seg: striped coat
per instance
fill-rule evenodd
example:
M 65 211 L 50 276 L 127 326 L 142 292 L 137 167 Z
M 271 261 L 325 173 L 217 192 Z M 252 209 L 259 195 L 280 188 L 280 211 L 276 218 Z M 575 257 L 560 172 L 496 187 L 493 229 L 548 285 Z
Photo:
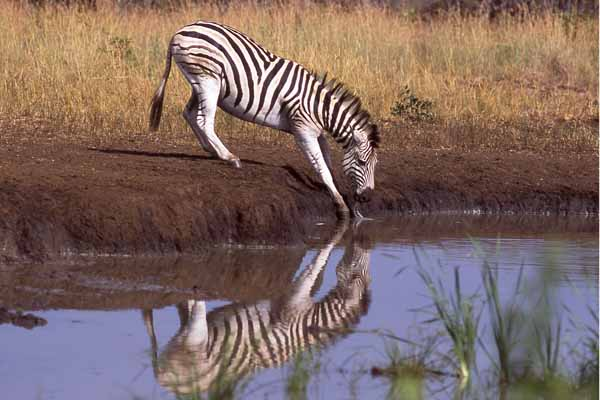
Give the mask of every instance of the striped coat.
M 192 93 L 183 114 L 205 150 L 237 167 L 242 167 L 239 158 L 227 149 L 215 132 L 214 119 L 217 107 L 241 119 L 263 125 L 293 134 L 300 148 L 326 185 L 339 211 L 343 214 L 349 210 L 333 181 L 331 158 L 325 135 L 329 135 L 344 148 L 343 170 L 351 180 L 356 200 L 367 201 L 369 192 L 374 188 L 374 171 L 377 160 L 376 151 L 379 141 L 377 126 L 372 123 L 370 115 L 363 109 L 360 100 L 336 81 L 316 76 L 298 63 L 275 55 L 244 34 L 230 27 L 212 22 L 199 21 L 184 27 L 175 33 L 169 45 L 165 73 L 153 98 L 150 117 L 150 127 L 155 130 L 159 125 L 166 84 L 173 59 L 191 86 Z
M 179 331 L 158 356 L 151 313 L 146 312 L 144 316 L 154 349 L 154 370 L 159 383 L 178 394 L 189 394 L 206 390 L 223 374 L 235 379 L 263 368 L 279 366 L 304 351 L 327 345 L 346 334 L 368 310 L 370 277 L 369 270 L 369 251 L 355 244 L 347 249 L 336 269 L 337 284 L 319 301 L 313 301 L 311 294 L 316 291 L 319 279 L 328 261 L 333 245 L 324 247 L 290 286 L 288 295 L 283 298 L 262 301 L 254 304 L 231 304 L 206 313 L 204 302 L 194 300 L 178 305 L 182 323 Z

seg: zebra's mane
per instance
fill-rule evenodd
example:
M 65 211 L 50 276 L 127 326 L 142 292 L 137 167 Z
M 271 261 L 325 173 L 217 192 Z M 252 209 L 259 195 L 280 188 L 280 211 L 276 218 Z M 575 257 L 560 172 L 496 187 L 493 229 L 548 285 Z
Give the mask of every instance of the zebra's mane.
M 341 82 L 334 78 L 330 79 L 327 79 L 327 72 L 321 76 L 316 75 L 324 89 L 330 91 L 333 97 L 334 97 L 345 106 L 352 108 L 352 111 L 356 111 L 355 119 L 367 119 L 369 122 L 367 128 L 368 140 L 371 146 L 375 148 L 379 147 L 381 139 L 377 125 L 371 122 L 371 114 L 363 108 L 361 100 L 349 89 Z

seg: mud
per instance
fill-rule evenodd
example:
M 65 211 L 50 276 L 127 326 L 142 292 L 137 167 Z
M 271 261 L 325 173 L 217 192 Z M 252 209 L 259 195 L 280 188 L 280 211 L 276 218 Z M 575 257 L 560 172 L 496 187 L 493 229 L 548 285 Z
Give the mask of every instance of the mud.
M 195 145 L 153 141 L 142 135 L 133 135 L 130 140 L 92 140 L 85 142 L 70 140 L 66 131 L 58 135 L 42 131 L 28 132 L 4 130 L 0 139 L 0 263 L 49 260 L 71 255 L 96 254 L 159 255 L 163 254 L 202 253 L 206 246 L 218 244 L 298 244 L 304 241 L 317 220 L 331 221 L 335 219 L 334 207 L 324 187 L 290 140 L 285 144 L 227 142 L 228 147 L 242 159 L 243 168 L 238 170 L 218 160 L 210 159 Z M 598 212 L 598 158 L 596 154 L 538 154 L 518 152 L 462 152 L 426 149 L 418 151 L 389 151 L 383 145 L 380 153 L 374 198 L 360 209 L 364 215 L 377 218 L 392 214 L 459 212 L 496 213 L 593 214 Z M 339 167 L 336 177 L 344 193 L 350 193 Z M 340 153 L 334 153 L 334 164 L 340 167 Z
M 83 309 L 98 310 L 159 308 L 185 301 L 192 298 L 206 300 L 227 300 L 251 304 L 266 298 L 277 298 L 285 294 L 302 263 L 308 248 L 322 248 L 322 244 L 330 240 L 336 228 L 335 224 L 313 225 L 305 244 L 298 246 L 284 246 L 273 248 L 244 248 L 242 252 L 235 248 L 212 247 L 196 255 L 147 257 L 73 257 L 47 262 L 42 266 L 38 263 L 13 263 L 0 265 L 0 304 L 9 309 L 31 310 L 62 309 Z M 347 247 L 352 240 L 359 240 L 366 249 L 377 243 L 386 243 L 391 237 L 406 243 L 421 244 L 423 240 L 442 243 L 449 238 L 470 236 L 497 240 L 499 232 L 512 238 L 529 237 L 533 234 L 542 233 L 549 238 L 585 232 L 595 235 L 598 230 L 598 220 L 592 217 L 524 216 L 504 216 L 440 215 L 426 216 L 415 215 L 400 217 L 389 224 L 367 221 L 345 235 L 339 245 Z M 597 280 L 597 270 L 591 271 L 592 279 Z
M 48 323 L 44 318 L 38 317 L 32 314 L 24 314 L 21 312 L 12 312 L 6 309 L 7 308 L 0 307 L 0 325 L 5 324 L 11 324 L 15 326 L 20 327 L 27 329 L 32 329 L 36 327 L 44 326 Z

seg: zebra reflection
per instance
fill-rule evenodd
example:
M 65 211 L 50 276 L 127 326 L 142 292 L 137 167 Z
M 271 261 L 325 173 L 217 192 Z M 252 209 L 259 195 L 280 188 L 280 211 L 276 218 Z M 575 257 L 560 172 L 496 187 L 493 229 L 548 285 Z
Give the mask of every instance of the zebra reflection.
M 336 284 L 319 302 L 312 299 L 322 281 L 322 276 L 331 253 L 344 233 L 344 229 L 337 232 L 333 239 L 319 251 L 312 261 L 290 285 L 286 295 L 276 299 L 260 301 L 254 304 L 232 304 L 207 312 L 204 301 L 191 300 L 179 304 L 180 329 L 158 355 L 153 323 L 152 310 L 143 310 L 143 316 L 152 347 L 154 373 L 159 384 L 179 394 L 188 394 L 207 390 L 220 374 L 230 377 L 241 377 L 257 370 L 281 365 L 299 353 L 315 346 L 324 346 L 343 336 L 349 327 L 353 327 L 368 310 L 370 294 L 369 251 L 354 240 L 346 247 L 344 255 L 336 268 Z

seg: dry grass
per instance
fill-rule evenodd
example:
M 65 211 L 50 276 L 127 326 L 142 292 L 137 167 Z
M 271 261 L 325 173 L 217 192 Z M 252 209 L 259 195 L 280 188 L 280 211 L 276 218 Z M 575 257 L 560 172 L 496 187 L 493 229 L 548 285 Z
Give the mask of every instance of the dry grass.
M 384 124 L 384 140 L 387 146 L 408 148 L 418 146 L 445 147 L 466 149 L 499 148 L 572 151 L 597 151 L 598 71 L 597 21 L 592 19 L 568 20 L 564 16 L 549 14 L 519 21 L 511 18 L 500 19 L 492 25 L 486 18 L 450 16 L 428 22 L 375 8 L 346 11 L 334 7 L 302 6 L 287 8 L 246 5 L 230 7 L 222 13 L 218 7 L 204 4 L 170 12 L 154 10 L 119 10 L 110 3 L 100 3 L 97 12 L 60 9 L 35 10 L 3 1 L 0 13 L 0 118 L 31 117 L 70 127 L 84 137 L 119 138 L 146 131 L 149 101 L 162 73 L 167 43 L 175 30 L 197 19 L 215 20 L 239 28 L 277 54 L 293 59 L 316 71 L 329 73 L 347 83 L 362 99 L 367 109 Z M 189 94 L 187 85 L 176 71 L 168 85 L 164 116 L 159 135 L 175 140 L 194 142 L 193 137 L 180 115 Z M 416 95 L 433 101 L 436 118 L 433 123 L 396 122 L 389 112 L 404 85 L 408 85 Z M 226 138 L 255 136 L 268 140 L 278 140 L 280 134 L 233 119 L 220 113 L 217 129 Z

